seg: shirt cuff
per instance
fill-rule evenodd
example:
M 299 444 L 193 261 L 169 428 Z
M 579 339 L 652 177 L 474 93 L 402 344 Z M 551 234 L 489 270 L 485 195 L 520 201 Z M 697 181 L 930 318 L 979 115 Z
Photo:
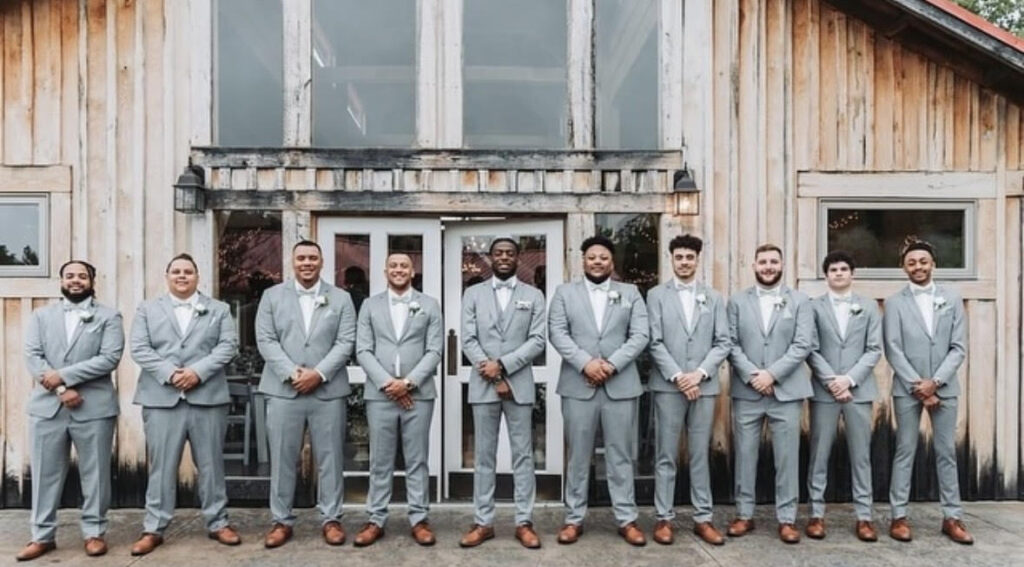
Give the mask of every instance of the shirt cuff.
M 709 379 L 709 375 L 702 367 L 698 367 L 698 371 L 702 374 L 704 380 L 705 380 Z
M 328 380 L 326 376 L 320 370 L 316 368 L 313 369 L 320 375 L 322 382 L 326 383 Z

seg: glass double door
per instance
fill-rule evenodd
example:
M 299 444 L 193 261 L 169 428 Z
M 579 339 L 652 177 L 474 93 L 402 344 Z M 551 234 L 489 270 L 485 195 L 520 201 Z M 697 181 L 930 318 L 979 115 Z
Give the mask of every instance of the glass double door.
M 469 286 L 492 277 L 486 255 L 493 238 L 512 237 L 521 244 L 518 280 L 539 288 L 549 300 L 556 286 L 562 282 L 564 270 L 563 222 L 559 220 L 444 222 L 437 218 L 329 217 L 317 219 L 317 239 L 324 251 L 324 277 L 351 294 L 358 312 L 365 297 L 386 291 L 385 260 L 390 253 L 404 252 L 412 258 L 416 273 L 414 287 L 442 302 L 445 338 L 445 352 L 437 375 L 438 397 L 431 426 L 430 461 L 431 488 L 435 499 L 462 499 L 471 497 L 474 453 L 472 413 L 467 400 L 470 365 L 461 352 L 460 322 L 463 292 Z M 534 409 L 534 453 L 538 482 L 538 499 L 560 500 L 563 449 L 560 407 L 554 393 L 560 358 L 548 344 L 544 353 L 533 362 L 537 400 Z M 356 391 L 349 403 L 349 430 L 346 442 L 346 476 L 356 479 L 368 476 L 368 431 L 361 394 L 367 378 L 353 359 L 348 373 Z M 511 497 L 511 460 L 504 420 L 498 446 L 498 498 Z

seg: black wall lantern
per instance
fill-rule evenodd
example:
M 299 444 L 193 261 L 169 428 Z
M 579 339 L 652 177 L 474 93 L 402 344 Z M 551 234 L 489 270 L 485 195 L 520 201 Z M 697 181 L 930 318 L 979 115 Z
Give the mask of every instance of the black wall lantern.
M 700 211 L 700 189 L 698 188 L 690 170 L 684 164 L 684 169 L 675 171 L 673 175 L 673 191 L 675 198 L 675 215 L 698 215 Z
M 187 165 L 174 184 L 174 206 L 176 211 L 189 214 L 204 213 L 206 209 L 206 195 L 204 187 L 204 171 L 201 167 L 193 165 Z

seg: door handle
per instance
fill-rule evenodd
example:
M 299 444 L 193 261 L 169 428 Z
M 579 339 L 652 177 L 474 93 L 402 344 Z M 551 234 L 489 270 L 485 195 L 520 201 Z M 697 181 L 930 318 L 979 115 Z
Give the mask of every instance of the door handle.
M 450 376 L 457 376 L 459 371 L 458 356 L 458 339 L 454 329 L 449 329 L 447 340 L 447 374 Z

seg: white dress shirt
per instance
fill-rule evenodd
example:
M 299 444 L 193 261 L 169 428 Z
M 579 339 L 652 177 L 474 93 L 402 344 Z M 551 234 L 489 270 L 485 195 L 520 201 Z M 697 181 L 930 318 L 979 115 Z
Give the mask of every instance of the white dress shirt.
M 587 288 L 591 305 L 596 321 L 596 325 L 598 332 L 602 331 L 604 315 L 609 301 L 608 296 L 610 288 L 610 278 L 599 284 L 595 284 L 589 280 L 585 280 L 585 284 Z
M 692 281 L 688 284 L 675 277 L 675 286 L 677 291 L 677 295 L 681 303 L 685 319 L 685 324 L 688 329 L 692 330 L 694 323 L 695 299 L 696 282 Z
M 773 312 L 776 308 L 777 301 L 781 298 L 781 285 L 770 289 L 757 286 L 757 290 L 763 327 L 763 331 L 767 333 Z
M 172 304 L 175 317 L 181 334 L 184 335 L 188 328 L 194 313 L 195 306 L 198 300 L 198 293 L 193 293 L 190 297 L 184 300 L 179 299 L 174 296 L 169 294 L 169 298 Z
M 310 288 L 304 288 L 297 280 L 295 283 L 296 291 L 298 295 L 298 301 L 303 319 L 304 331 L 308 334 L 309 332 L 313 313 L 315 309 L 315 298 L 320 294 L 321 283 L 319 279 L 315 285 Z
M 64 319 L 67 345 L 70 344 L 71 340 L 78 325 L 83 324 L 81 318 L 80 314 L 87 312 L 92 303 L 92 298 L 90 297 L 78 303 L 73 303 L 65 298 L 62 301 L 64 309 Z
M 397 294 L 389 288 L 388 293 L 390 314 L 396 340 L 400 339 L 409 316 L 410 309 L 411 291 L 411 287 L 401 295 Z M 401 376 L 401 364 L 400 355 L 396 349 L 393 371 L 396 378 Z
M 838 325 L 839 333 L 841 338 L 845 339 L 848 326 L 851 315 L 850 306 L 851 308 L 852 295 L 849 293 L 841 295 L 834 294 L 830 292 L 829 294 L 833 311 Z
M 491 282 L 500 308 L 503 313 L 506 310 L 511 299 L 514 289 L 517 284 L 517 279 L 514 275 L 503 281 L 493 276 Z
M 926 286 L 921 286 L 908 282 L 909 287 L 914 295 L 914 299 L 925 323 L 925 329 L 928 335 L 932 336 L 933 332 L 934 318 L 934 308 L 935 286 L 932 281 Z

